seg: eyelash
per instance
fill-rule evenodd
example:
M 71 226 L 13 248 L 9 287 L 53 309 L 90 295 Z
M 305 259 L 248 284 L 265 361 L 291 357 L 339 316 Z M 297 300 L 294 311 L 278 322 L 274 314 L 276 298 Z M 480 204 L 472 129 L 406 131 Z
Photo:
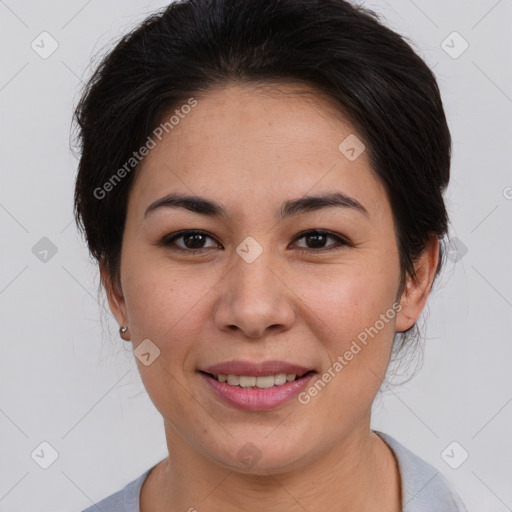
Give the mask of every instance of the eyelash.
M 200 230 L 185 230 L 165 236 L 160 242 L 159 245 L 164 246 L 174 251 L 191 253 L 192 254 L 197 254 L 208 250 L 209 248 L 190 249 L 181 247 L 174 245 L 175 241 L 186 236 L 189 236 L 199 234 L 215 240 L 211 235 L 204 231 Z M 298 249 L 299 252 L 304 253 L 324 253 L 330 251 L 339 249 L 344 246 L 351 246 L 351 244 L 345 239 L 328 231 L 316 229 L 310 229 L 299 234 L 293 241 L 296 241 L 311 235 L 324 235 L 337 241 L 333 248 L 310 249 L 306 248 Z

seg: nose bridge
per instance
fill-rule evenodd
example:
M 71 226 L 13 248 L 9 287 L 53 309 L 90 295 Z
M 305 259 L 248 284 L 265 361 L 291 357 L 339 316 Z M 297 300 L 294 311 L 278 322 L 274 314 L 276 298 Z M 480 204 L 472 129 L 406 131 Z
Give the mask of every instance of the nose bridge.
M 270 237 L 266 237 L 265 247 L 251 237 L 248 237 L 237 247 L 234 262 L 232 281 L 230 285 L 231 290 L 239 302 L 247 301 L 252 304 L 253 310 L 259 308 L 271 308 L 270 304 L 275 302 L 279 293 L 278 286 L 276 288 L 275 277 L 271 270 L 273 263 L 275 267 L 275 260 L 272 256 L 272 252 L 268 246 Z

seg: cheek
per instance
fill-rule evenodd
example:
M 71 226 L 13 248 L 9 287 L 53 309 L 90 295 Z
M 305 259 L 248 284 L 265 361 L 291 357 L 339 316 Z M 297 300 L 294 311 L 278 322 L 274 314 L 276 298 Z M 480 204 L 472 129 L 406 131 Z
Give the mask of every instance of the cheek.
M 200 277 L 192 264 L 189 268 L 172 263 L 169 259 L 158 257 L 150 251 L 146 252 L 134 251 L 126 255 L 126 271 L 123 277 L 123 288 L 125 292 L 127 312 L 133 327 L 143 336 L 148 337 L 152 336 L 164 342 L 166 332 L 171 335 L 176 330 L 191 324 L 190 317 L 200 307 L 201 299 L 211 288 L 214 282 L 214 275 L 209 284 L 208 277 L 203 272 Z
M 392 308 L 395 295 L 394 280 L 387 277 L 378 278 L 373 271 L 370 276 L 364 272 L 325 281 L 322 287 L 310 288 L 308 292 L 308 306 L 311 310 L 310 319 L 314 318 L 318 330 L 316 334 L 329 356 L 317 382 L 312 384 L 301 396 L 301 403 L 310 408 L 309 416 L 317 419 L 315 431 L 322 432 L 322 439 L 329 439 L 343 432 L 350 432 L 370 413 L 373 402 L 387 370 L 393 340 L 396 311 Z
M 207 288 L 192 277 L 181 274 L 173 269 L 163 268 L 161 264 L 141 266 L 140 262 L 132 268 L 144 268 L 143 272 L 126 273 L 124 283 L 127 309 L 130 325 L 131 338 L 135 350 L 142 340 L 149 339 L 158 347 L 159 353 L 155 360 L 147 366 L 135 358 L 141 378 L 152 402 L 165 418 L 192 417 L 198 413 L 187 409 L 193 397 L 193 390 L 188 390 L 185 373 L 190 370 L 190 361 L 193 355 L 194 341 L 203 338 L 201 330 L 205 320 L 201 316 L 201 309 Z
M 308 290 L 304 297 L 311 312 L 309 319 L 316 318 L 315 323 L 318 330 L 315 334 L 320 339 L 329 356 L 326 371 L 330 370 L 330 374 L 324 377 L 330 382 L 322 392 L 325 405 L 344 414 L 347 409 L 365 411 L 371 404 L 385 374 L 388 364 L 395 332 L 396 311 L 393 307 L 399 275 L 398 269 L 393 270 L 393 265 L 380 267 L 376 265 L 354 266 L 333 273 L 329 279 L 323 279 L 321 285 L 314 286 L 311 278 L 301 284 L 302 290 Z
M 359 333 L 374 325 L 379 318 L 393 305 L 398 283 L 398 273 L 388 269 L 380 269 L 375 266 L 353 266 L 333 270 L 328 276 L 315 276 L 313 272 L 303 274 L 302 278 L 296 281 L 298 290 L 303 290 L 301 297 L 306 305 L 325 327 L 323 339 L 328 340 L 334 349 L 338 344 L 341 350 L 346 342 L 357 337 Z M 381 329 L 389 333 L 392 322 L 388 320 L 386 327 Z

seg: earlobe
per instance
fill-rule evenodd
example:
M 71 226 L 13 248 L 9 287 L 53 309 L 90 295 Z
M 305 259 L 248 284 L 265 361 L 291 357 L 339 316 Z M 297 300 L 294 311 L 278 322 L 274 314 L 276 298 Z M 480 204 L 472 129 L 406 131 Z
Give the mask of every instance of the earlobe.
M 405 331 L 412 327 L 417 320 L 425 306 L 432 287 L 439 261 L 439 239 L 434 234 L 426 244 L 423 252 L 414 264 L 416 275 L 414 278 L 409 276 L 403 293 L 400 300 L 402 307 L 398 315 L 396 325 L 396 331 L 401 332 Z

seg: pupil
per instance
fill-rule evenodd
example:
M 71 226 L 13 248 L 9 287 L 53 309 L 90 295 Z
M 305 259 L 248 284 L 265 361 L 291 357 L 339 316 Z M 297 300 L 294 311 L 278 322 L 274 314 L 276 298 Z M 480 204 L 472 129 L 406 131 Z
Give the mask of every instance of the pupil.
M 204 239 L 204 235 L 200 234 L 195 234 L 191 235 L 187 235 L 185 238 L 186 242 L 185 245 L 189 248 L 195 249 L 198 248 L 202 248 L 201 243 L 202 242 L 204 242 L 203 237 Z M 195 238 L 197 243 L 192 242 L 192 244 L 188 243 L 187 243 L 191 238 Z
M 309 240 L 314 239 L 316 239 L 316 242 L 320 242 L 321 243 L 317 243 L 313 242 L 313 244 L 314 248 L 323 247 L 323 243 L 321 242 L 325 242 L 325 235 L 321 234 L 318 234 L 314 235 L 308 235 Z

